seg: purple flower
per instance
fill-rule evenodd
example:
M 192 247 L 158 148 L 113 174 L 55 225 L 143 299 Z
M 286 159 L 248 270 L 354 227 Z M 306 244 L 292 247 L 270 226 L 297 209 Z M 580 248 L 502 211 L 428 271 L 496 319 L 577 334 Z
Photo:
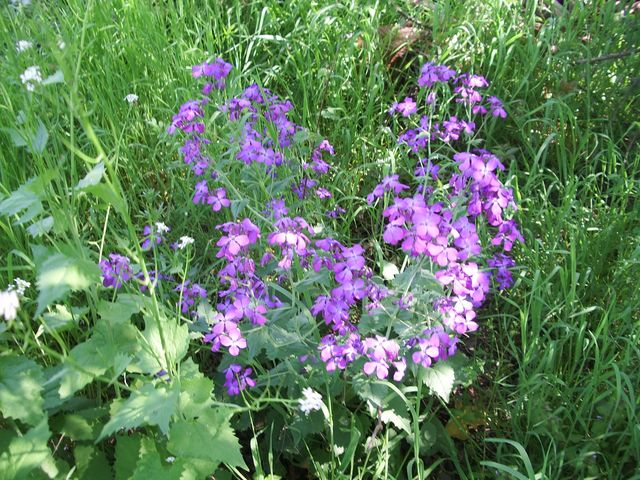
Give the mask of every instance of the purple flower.
M 496 117 L 505 118 L 507 117 L 507 114 L 503 107 L 502 103 L 496 96 L 491 96 L 486 99 L 489 104 L 491 109 L 492 116 Z
M 517 241 L 524 243 L 524 239 L 519 230 L 516 223 L 512 219 L 500 224 L 498 232 L 491 242 L 495 246 L 502 244 L 505 251 L 508 252 L 512 249 L 514 243 Z
M 207 199 L 209 194 L 207 182 L 206 180 L 202 180 L 196 184 L 195 188 L 195 192 L 193 198 L 193 203 L 196 204 L 204 203 Z
M 114 253 L 109 254 L 109 260 L 104 259 L 99 262 L 99 266 L 102 270 L 103 286 L 108 287 L 113 287 L 117 289 L 130 279 L 133 273 L 130 266 L 130 258 Z
M 389 113 L 393 113 L 394 111 L 400 113 L 403 117 L 408 117 L 417 112 L 417 105 L 411 97 L 406 97 L 403 102 L 399 103 L 395 103 L 389 111 Z
M 456 345 L 458 340 L 457 337 L 450 337 L 441 327 L 431 330 L 426 330 L 423 335 L 417 338 L 416 347 L 419 349 L 413 353 L 412 358 L 413 362 L 427 368 L 437 361 L 441 360 L 445 360 L 454 354 L 457 349 Z
M 223 188 L 217 188 L 212 194 L 207 197 L 207 203 L 211 205 L 214 212 L 220 211 L 224 207 L 230 207 L 230 202 L 226 196 L 226 190 Z
M 445 65 L 436 65 L 430 62 L 428 62 L 421 67 L 421 74 L 418 80 L 418 85 L 422 88 L 426 87 L 431 88 L 436 83 L 440 82 L 445 83 L 456 76 L 455 70 L 451 69 Z
M 220 341 L 221 345 L 227 347 L 230 355 L 234 356 L 238 356 L 241 349 L 247 348 L 247 343 L 240 330 L 236 329 L 220 336 Z
M 218 259 L 223 257 L 231 261 L 242 251 L 248 246 L 255 243 L 260 236 L 260 230 L 250 220 L 246 218 L 240 223 L 229 222 L 215 227 L 223 230 L 227 235 L 220 237 L 222 238 L 215 244 L 221 248 L 216 255 Z
M 312 189 L 317 185 L 317 181 L 306 177 L 301 180 L 299 184 L 293 184 L 291 188 L 293 192 L 297 195 L 300 200 L 304 199 L 306 196 L 308 191 Z
M 202 76 L 213 77 L 216 81 L 214 86 L 217 88 L 224 88 L 224 83 L 223 79 L 227 77 L 232 69 L 232 65 L 219 58 L 218 58 L 212 63 L 205 62 L 201 64 L 192 66 L 192 77 L 197 78 Z
M 408 186 L 399 182 L 399 175 L 395 174 L 393 175 L 384 177 L 382 180 L 367 197 L 367 202 L 371 205 L 376 198 L 382 197 L 385 192 L 393 191 L 397 195 L 404 190 L 408 189 Z
M 325 199 L 333 197 L 332 196 L 331 192 L 324 188 L 317 188 L 315 192 L 317 196 L 321 199 Z
M 497 282 L 500 290 L 504 290 L 510 288 L 514 282 L 510 269 L 515 266 L 515 261 L 505 254 L 498 253 L 494 255 L 494 257 L 489 259 L 487 262 L 490 267 L 494 269 L 493 275 Z
M 251 368 L 246 368 L 243 372 L 243 367 L 238 364 L 231 364 L 228 368 L 224 370 L 225 376 L 225 386 L 227 389 L 228 394 L 232 396 L 237 395 L 248 387 L 254 387 L 257 383 L 249 376 L 253 373 Z
M 172 134 L 179 129 L 187 133 L 195 133 L 202 134 L 204 131 L 204 123 L 198 120 L 204 117 L 200 102 L 196 100 L 191 100 L 181 105 L 178 114 L 174 115 L 171 123 L 167 130 L 167 133 Z
M 347 212 L 346 211 L 345 209 L 337 205 L 334 209 L 326 212 L 325 215 L 330 218 L 337 218 L 341 215 L 342 215 Z
M 277 220 L 288 215 L 289 211 L 285 204 L 284 199 L 280 198 L 278 199 L 272 199 L 267 205 L 267 209 L 262 212 L 266 215 L 270 215 L 276 220 Z
M 143 240 L 141 244 L 141 250 L 147 250 L 151 248 L 153 244 L 160 245 L 164 239 L 164 234 L 169 232 L 170 228 L 166 226 L 163 222 L 156 222 L 154 227 L 148 225 L 143 228 Z

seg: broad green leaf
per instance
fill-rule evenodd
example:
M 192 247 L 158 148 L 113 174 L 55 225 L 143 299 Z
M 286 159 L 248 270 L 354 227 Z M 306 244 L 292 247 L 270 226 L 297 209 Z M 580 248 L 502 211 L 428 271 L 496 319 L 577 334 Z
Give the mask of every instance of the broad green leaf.
M 356 377 L 353 383 L 354 389 L 359 397 L 366 401 L 369 405 L 371 410 L 375 412 L 378 408 L 384 408 L 385 404 L 385 399 L 389 392 L 389 387 L 383 384 L 372 381 L 367 377 L 361 376 L 363 377 Z
M 11 355 L 0 357 L 0 410 L 4 416 L 24 421 L 32 425 L 38 424 L 42 419 L 44 415 L 43 409 L 44 401 L 42 397 L 42 383 L 44 379 L 41 367 L 33 361 L 24 357 Z
M 11 193 L 9 197 L 3 200 L 0 204 L 0 214 L 10 216 L 14 215 L 23 210 L 40 204 L 40 198 L 31 188 L 34 180 L 32 179 L 21 186 L 15 191 Z
M 44 124 L 40 120 L 39 122 L 38 128 L 33 137 L 32 148 L 31 147 L 32 152 L 37 153 L 43 153 L 46 147 L 48 141 L 49 135 L 47 130 Z
M 113 400 L 111 408 L 111 417 L 99 436 L 98 441 L 122 429 L 132 429 L 145 425 L 158 426 L 162 433 L 167 434 L 169 430 L 169 422 L 176 409 L 180 392 L 172 386 L 160 385 L 156 388 L 150 383 L 146 383 L 142 388 L 133 392 L 127 400 Z
M 211 406 L 212 402 L 211 398 L 214 387 L 213 381 L 203 375 L 190 357 L 181 364 L 180 372 L 181 380 L 181 389 L 179 401 L 179 411 L 181 415 L 188 419 L 197 418 Z
M 90 339 L 76 346 L 71 350 L 69 358 L 65 360 L 64 376 L 61 381 L 59 391 L 61 398 L 68 397 L 91 382 L 96 377 L 104 374 L 110 370 L 113 378 L 117 377 L 125 370 L 140 348 L 137 329 L 129 324 L 120 325 L 116 328 L 101 319 L 94 328 L 94 333 Z
M 369 313 L 363 314 L 359 320 L 358 327 L 362 335 L 367 335 L 373 332 L 377 333 L 385 331 L 390 322 L 390 317 L 386 312 L 379 310 L 374 310 Z
M 71 291 L 83 290 L 97 283 L 100 278 L 100 270 L 96 264 L 82 258 L 69 256 L 62 253 L 52 253 L 38 268 L 37 284 L 39 289 L 38 304 L 36 315 L 41 314 L 46 306 L 50 304 L 54 301 L 62 298 Z
M 100 182 L 105 172 L 105 167 L 104 162 L 100 162 L 95 166 L 87 173 L 83 179 L 79 181 L 75 188 L 81 190 L 91 186 L 96 185 Z
M 395 278 L 399 273 L 399 269 L 398 268 L 395 264 L 388 262 L 384 262 L 382 266 L 381 272 L 382 276 L 385 280 L 391 280 Z
M 78 316 L 82 314 L 82 310 L 77 310 L 72 313 L 65 305 L 55 305 L 53 311 L 43 313 L 43 323 L 48 331 L 66 331 L 76 326 L 79 320 Z
M 115 480 L 127 480 L 131 478 L 135 469 L 139 459 L 141 443 L 142 439 L 140 434 L 135 434 L 131 435 L 120 435 L 116 436 L 115 458 Z
M 136 465 L 136 468 L 132 476 L 128 477 L 132 480 L 176 480 L 181 479 L 182 468 L 174 464 L 164 466 L 153 439 L 144 436 L 141 440 L 141 444 L 139 452 L 139 459 Z
M 119 294 L 115 302 L 110 302 L 103 300 L 98 304 L 98 314 L 102 319 L 113 326 L 128 322 L 130 320 L 131 316 L 139 312 L 143 307 L 145 303 L 145 299 L 143 296 L 135 294 Z
M 126 214 L 127 210 L 125 201 L 118 195 L 112 186 L 105 183 L 98 183 L 98 184 L 86 186 L 83 190 L 84 191 L 92 194 L 104 201 L 104 202 L 113 206 L 115 210 L 121 214 Z
M 93 429 L 88 420 L 79 415 L 71 414 L 61 417 L 60 422 L 56 427 L 56 430 L 75 441 L 88 440 L 92 440 L 95 438 L 93 434 Z
M 27 146 L 27 141 L 21 133 L 15 129 L 11 128 L 4 128 L 3 131 L 7 132 L 12 142 L 15 147 L 22 147 Z
M 54 224 L 54 220 L 52 216 L 48 216 L 41 219 L 31 225 L 27 227 L 27 231 L 32 237 L 37 238 L 47 233 L 52 229 Z
M 189 334 L 187 325 L 178 325 L 176 320 L 169 320 L 163 317 L 161 320 L 162 326 L 162 337 L 158 327 L 158 323 L 149 316 L 145 317 L 146 326 L 143 335 L 147 342 L 143 344 L 133 368 L 142 372 L 154 374 L 162 370 L 168 371 L 170 369 L 168 364 L 173 365 L 178 364 L 186 354 L 189 344 Z
M 26 478 L 33 470 L 40 469 L 50 478 L 54 478 L 58 475 L 58 471 L 56 467 L 47 444 L 51 434 L 48 428 L 47 420 L 43 419 L 38 425 L 21 436 L 16 436 L 12 438 L 7 448 L 0 456 L 0 480 L 14 480 Z
M 240 215 L 248 203 L 248 200 L 244 199 L 240 199 L 236 200 L 232 200 L 230 206 L 231 211 L 234 219 L 237 219 Z
M 74 449 L 74 455 L 76 462 L 77 472 L 79 480 L 110 480 L 114 478 L 109 464 L 103 451 L 96 446 L 83 444 L 77 444 Z
M 422 379 L 425 385 L 428 386 L 432 393 L 436 394 L 447 403 L 454 385 L 455 377 L 454 368 L 445 362 L 437 362 L 434 366 L 427 368 L 423 368 L 422 373 Z
M 76 410 L 74 407 L 73 412 L 65 415 L 56 415 L 50 422 L 51 426 L 55 432 L 61 433 L 75 441 L 91 441 L 95 439 L 101 430 L 103 419 L 105 419 L 107 412 L 106 408 L 89 408 Z
M 247 468 L 241 453 L 238 440 L 229 424 L 229 413 L 221 409 L 211 409 L 195 421 L 178 421 L 172 426 L 167 447 L 176 457 L 203 460 L 207 461 L 209 470 L 206 474 L 213 473 L 220 462 L 235 467 Z
M 41 202 L 39 200 L 31 205 L 21 214 L 19 219 L 13 224 L 18 225 L 23 225 L 31 221 L 39 215 L 44 212 L 44 208 Z
M 391 423 L 399 429 L 404 430 L 407 434 L 411 435 L 410 421 L 408 418 L 400 416 L 393 410 L 384 410 L 380 416 L 381 421 L 386 424 Z

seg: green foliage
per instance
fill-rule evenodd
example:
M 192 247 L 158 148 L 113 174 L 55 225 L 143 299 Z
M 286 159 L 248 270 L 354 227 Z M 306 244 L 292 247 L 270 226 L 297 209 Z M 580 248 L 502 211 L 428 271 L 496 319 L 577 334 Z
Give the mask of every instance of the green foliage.
M 36 266 L 38 271 L 37 278 L 37 285 L 39 290 L 37 315 L 43 312 L 45 308 L 53 302 L 62 298 L 72 291 L 84 290 L 98 283 L 100 278 L 100 271 L 96 264 L 81 257 L 77 253 L 71 254 L 72 247 L 67 245 L 62 246 L 62 250 L 68 253 L 56 252 L 45 247 L 37 245 L 33 247 Z
M 0 38 L 6 47 L 0 94 L 2 99 L 0 145 L 0 291 L 18 276 L 38 285 L 22 298 L 18 321 L 0 326 L 0 478 L 204 478 L 230 478 L 246 466 L 245 478 L 495 478 L 496 472 L 515 478 L 636 478 L 640 437 L 638 430 L 640 272 L 638 106 L 639 41 L 636 14 L 623 2 L 412 2 L 395 0 L 391 2 L 170 2 L 161 9 L 139 3 L 71 1 L 2 8 Z M 527 244 L 518 250 L 518 284 L 510 296 L 496 296 L 478 319 L 484 334 L 464 344 L 468 360 L 457 357 L 422 372 L 423 383 L 401 389 L 360 377 L 349 383 L 310 361 L 298 361 L 314 338 L 308 312 L 282 311 L 269 330 L 257 328 L 250 334 L 248 357 L 268 380 L 235 405 L 221 391 L 217 357 L 194 341 L 207 323 L 180 315 L 169 292 L 118 293 L 101 289 L 97 262 L 115 248 L 137 258 L 141 226 L 162 219 L 177 232 L 194 233 L 197 249 L 187 272 L 210 285 L 213 231 L 208 213 L 194 207 L 175 154 L 163 135 L 172 112 L 185 97 L 188 69 L 209 55 L 223 57 L 238 67 L 238 80 L 257 81 L 296 104 L 295 120 L 328 137 L 337 150 L 333 183 L 349 212 L 342 221 L 323 224 L 338 237 L 365 242 L 368 257 L 379 260 L 378 274 L 427 305 L 435 283 L 426 268 L 392 268 L 375 243 L 382 225 L 359 201 L 381 173 L 395 166 L 385 112 L 392 99 L 414 94 L 413 75 L 425 60 L 444 61 L 488 76 L 497 95 L 510 100 L 505 128 L 489 130 L 485 142 L 505 160 L 521 210 Z M 400 333 L 411 321 L 391 305 L 386 311 L 357 318 L 362 333 L 391 328 Z M 392 41 L 380 32 L 406 27 L 407 16 L 418 38 L 392 62 L 386 49 Z M 297 401 L 305 385 L 318 390 L 332 415 L 300 413 Z M 18 76 L 30 65 L 40 65 L 44 80 L 35 92 L 27 92 Z M 310 288 L 322 278 L 301 279 L 294 301 L 319 294 Z M 245 216 L 251 202 L 235 199 L 228 219 Z M 32 39 L 37 47 L 19 54 L 13 47 L 18 39 Z M 183 266 L 155 255 L 152 261 L 181 274 Z M 458 420 L 466 432 L 453 443 L 448 430 Z M 122 98 L 134 91 L 141 99 L 130 107 Z M 473 427 L 478 410 L 488 424 Z M 232 183 L 256 181 L 239 175 Z
M 64 363 L 63 375 L 59 389 L 59 394 L 63 399 L 72 395 L 98 377 L 108 372 L 113 379 L 117 378 L 127 367 L 141 347 L 138 338 L 138 330 L 130 324 L 121 324 L 116 327 L 101 319 L 95 326 L 91 338 L 73 348 Z
M 447 362 L 439 362 L 430 368 L 424 369 L 423 368 L 421 373 L 423 382 L 432 392 L 440 397 L 443 401 L 448 402 L 453 388 L 456 375 L 452 366 Z
M 176 422 L 172 425 L 167 446 L 168 450 L 177 457 L 194 464 L 201 475 L 211 475 L 222 462 L 233 467 L 248 469 L 240 452 L 240 446 L 229 424 L 229 414 L 222 410 L 216 410 L 210 409 L 196 420 Z
M 34 426 L 42 422 L 43 416 L 42 384 L 44 379 L 42 368 L 33 361 L 26 358 L 12 355 L 0 356 L 0 410 L 4 416 L 23 421 Z
M 151 383 L 146 383 L 134 391 L 127 400 L 117 399 L 112 402 L 110 409 L 110 419 L 99 434 L 98 441 L 113 434 L 121 429 L 133 429 L 145 425 L 156 425 L 165 436 L 169 431 L 169 423 L 171 418 L 175 413 L 180 392 L 174 387 L 161 384 L 155 386 Z
M 54 462 L 47 444 L 51 434 L 47 425 L 47 420 L 43 419 L 40 423 L 20 436 L 6 430 L 0 430 L 0 479 L 8 480 L 28 478 L 34 470 L 41 470 L 48 478 L 56 478 L 58 470 Z

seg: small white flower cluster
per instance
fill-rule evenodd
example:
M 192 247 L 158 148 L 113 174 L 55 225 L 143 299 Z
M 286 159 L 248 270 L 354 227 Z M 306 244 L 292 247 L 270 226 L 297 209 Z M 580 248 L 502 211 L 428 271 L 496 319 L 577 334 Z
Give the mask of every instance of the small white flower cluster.
M 157 232 L 163 234 L 163 233 L 167 233 L 171 230 L 170 229 L 165 223 L 161 222 L 156 222 L 156 226 Z
M 176 248 L 182 250 L 188 246 L 194 243 L 194 239 L 188 236 L 182 236 L 181 238 L 180 236 L 180 241 L 176 244 Z
M 324 405 L 321 394 L 308 387 L 303 389 L 303 397 L 299 399 L 300 406 L 300 410 L 307 415 L 312 411 L 318 410 L 322 410 Z
M 127 95 L 126 96 L 124 99 L 126 101 L 130 104 L 133 104 L 138 102 L 139 98 L 136 94 L 132 93 L 131 93 Z
M 18 53 L 23 52 L 32 48 L 33 48 L 33 44 L 31 41 L 27 40 L 20 40 L 16 42 L 16 49 Z
M 0 317 L 4 317 L 5 321 L 11 321 L 15 319 L 17 315 L 17 312 L 20 306 L 20 301 L 19 297 L 23 296 L 26 289 L 30 287 L 30 283 L 19 278 L 15 278 L 14 284 L 9 285 L 6 291 L 0 291 Z
M 39 66 L 31 66 L 26 69 L 24 73 L 19 76 L 23 84 L 25 84 L 28 91 L 35 91 L 35 84 L 42 82 L 42 78 Z
M 31 4 L 31 0 L 9 0 L 9 2 L 12 6 L 16 7 L 23 6 L 27 6 Z
M 20 278 L 16 278 L 13 284 L 9 285 L 8 290 L 9 291 L 16 291 L 19 296 L 23 296 L 26 289 L 30 287 L 31 286 L 30 282 L 24 280 Z

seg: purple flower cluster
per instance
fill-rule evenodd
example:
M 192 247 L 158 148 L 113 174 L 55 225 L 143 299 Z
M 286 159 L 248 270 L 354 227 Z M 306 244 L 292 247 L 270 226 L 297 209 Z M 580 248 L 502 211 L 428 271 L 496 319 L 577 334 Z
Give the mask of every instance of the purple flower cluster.
M 244 368 L 240 365 L 234 363 L 224 370 L 225 376 L 225 386 L 230 396 L 231 395 L 237 395 L 248 387 L 254 387 L 256 384 L 255 380 L 250 377 L 253 372 L 251 368 Z
M 191 280 L 186 280 L 174 288 L 174 292 L 180 292 L 181 296 L 181 309 L 182 313 L 187 313 L 191 310 L 195 303 L 197 298 L 199 297 L 203 299 L 207 297 L 207 291 L 198 284 L 197 283 L 191 284 Z
M 198 284 L 193 284 L 188 279 L 176 284 L 173 276 L 164 274 L 154 269 L 147 268 L 147 276 L 140 268 L 134 275 L 130 258 L 112 252 L 108 259 L 104 259 L 98 264 L 102 272 L 103 286 L 119 289 L 132 279 L 141 292 L 147 292 L 151 286 L 157 285 L 159 281 L 174 283 L 172 290 L 181 296 L 180 308 L 183 313 L 194 314 L 197 298 L 203 299 L 207 297 L 207 291 Z M 148 250 L 154 245 L 159 245 L 165 241 L 165 234 L 172 230 L 161 222 L 156 222 L 153 227 L 148 225 L 143 228 L 143 237 L 141 243 L 141 250 Z M 173 251 L 178 248 L 177 243 L 172 246 Z M 186 239 L 193 241 L 190 237 L 182 237 Z
M 303 258 L 308 257 L 308 252 L 307 248 L 310 244 L 310 240 L 304 232 L 307 231 L 309 235 L 314 236 L 313 230 L 303 218 L 297 216 L 293 219 L 287 217 L 283 217 L 274 222 L 275 231 L 268 236 L 268 241 L 269 245 L 279 248 L 283 256 L 277 265 L 284 270 L 289 270 L 296 255 Z
M 430 91 L 437 85 L 450 86 L 455 102 L 469 108 L 473 115 L 483 116 L 489 113 L 494 117 L 506 118 L 507 113 L 502 102 L 496 96 L 485 96 L 482 91 L 490 85 L 484 76 L 465 73 L 459 75 L 456 71 L 445 65 L 438 65 L 431 63 L 426 63 L 422 68 L 418 83 L 419 87 L 428 89 L 424 103 L 435 107 L 437 95 L 436 90 Z M 423 115 L 420 119 L 418 126 L 407 130 L 398 137 L 398 142 L 407 145 L 414 154 L 426 149 L 433 142 L 438 140 L 448 144 L 460 140 L 463 134 L 470 136 L 474 135 L 477 125 L 472 119 L 465 120 L 455 115 L 437 120 L 431 111 L 431 115 Z M 398 113 L 405 117 L 418 113 L 418 104 L 408 97 L 401 103 L 394 103 L 388 112 L 392 114 Z
M 492 277 L 502 290 L 511 286 L 513 261 L 507 254 L 522 237 L 511 214 L 516 210 L 513 192 L 498 179 L 505 166 L 490 151 L 457 147 L 461 139 L 474 136 L 483 116 L 507 117 L 502 101 L 483 92 L 490 85 L 483 76 L 459 73 L 444 65 L 424 64 L 417 84 L 427 91 L 393 104 L 388 111 L 402 122 L 415 123 L 398 137 L 417 158 L 409 173 L 387 175 L 366 198 L 370 206 L 385 196 L 383 241 L 429 266 L 444 293 L 424 295 L 417 291 L 392 291 L 368 268 L 363 245 L 344 245 L 331 237 L 318 238 L 307 220 L 295 214 L 308 205 L 330 204 L 334 194 L 322 185 L 332 169 L 327 158 L 336 154 L 326 139 L 315 146 L 304 160 L 296 160 L 295 146 L 303 129 L 288 118 L 294 106 L 256 83 L 218 104 L 218 120 L 226 123 L 229 144 L 215 158 L 231 159 L 232 169 L 246 169 L 248 179 L 261 178 L 278 186 L 264 188 L 274 196 L 258 207 L 271 222 L 250 218 L 218 224 L 217 256 L 224 264 L 217 273 L 220 286 L 211 330 L 202 339 L 214 351 L 241 358 L 248 345 L 245 324 L 255 328 L 266 325 L 270 311 L 283 305 L 267 284 L 295 285 L 296 276 L 324 272 L 309 311 L 317 318 L 322 338 L 317 349 L 327 371 L 344 370 L 355 363 L 365 376 L 403 381 L 409 360 L 426 368 L 455 354 L 461 336 L 478 329 L 476 311 L 489 295 Z M 205 112 L 213 89 L 222 89 L 232 66 L 218 58 L 214 63 L 193 66 L 193 77 L 212 77 L 214 83 L 203 89 L 204 99 L 187 101 L 174 117 L 168 133 L 180 130 L 186 134 L 180 153 L 197 178 L 192 202 L 210 205 L 214 213 L 231 206 L 225 189 L 215 184 L 224 173 L 207 155 L 205 151 L 223 142 L 205 139 Z M 424 319 L 401 334 L 391 328 L 384 336 L 375 330 L 368 334 L 359 327 L 362 311 L 374 316 L 383 312 Z M 251 369 L 234 362 L 224 372 L 228 394 L 235 395 L 255 384 Z M 186 281 L 175 289 L 182 292 L 182 311 L 191 309 L 197 299 L 206 296 L 198 285 Z M 331 219 L 346 213 L 342 207 L 335 205 L 322 208 Z M 491 236 L 487 246 L 481 242 L 487 231 Z M 419 115 L 426 104 L 429 115 Z M 158 241 L 149 231 L 149 242 Z
M 115 253 L 111 253 L 108 260 L 104 259 L 99 262 L 99 266 L 102 272 L 103 284 L 106 287 L 113 287 L 117 289 L 121 287 L 124 283 L 131 279 L 133 273 L 130 264 L 130 258 Z
M 388 186 L 390 179 L 397 181 L 398 175 L 387 177 L 366 198 L 370 204 L 389 191 L 395 193 L 394 202 L 382 212 L 387 221 L 383 236 L 385 243 L 399 247 L 411 257 L 427 257 L 435 270 L 435 277 L 443 287 L 446 295 L 433 302 L 433 306 L 440 315 L 441 325 L 429 328 L 406 342 L 407 346 L 417 349 L 412 356 L 413 361 L 428 368 L 434 361 L 446 359 L 455 352 L 459 336 L 478 329 L 476 309 L 482 305 L 490 290 L 491 273 L 480 266 L 487 265 L 493 270 L 493 277 L 501 290 L 510 287 L 514 280 L 509 270 L 516 263 L 504 253 L 497 253 L 485 263 L 478 227 L 482 224 L 482 230 L 491 232 L 490 247 L 500 247 L 508 253 L 516 242 L 524 242 L 515 220 L 507 218 L 516 208 L 512 190 L 504 186 L 497 175 L 506 168 L 495 155 L 488 151 L 479 149 L 452 154 L 454 161 L 437 164 L 428 159 L 419 158 L 413 174 L 420 183 L 413 195 L 401 197 L 405 188 Z M 420 156 L 421 151 L 427 149 L 439 158 L 449 156 L 442 153 L 460 139 L 462 134 L 473 135 L 476 128 L 475 122 L 440 113 L 443 120 L 438 121 L 437 111 L 434 107 L 436 91 L 427 91 L 427 104 L 432 106 L 430 117 L 421 116 L 418 128 L 406 130 L 399 138 L 399 142 L 407 144 L 411 152 Z M 500 100 L 493 96 L 484 97 L 480 90 L 489 86 L 486 79 L 480 75 L 458 74 L 449 67 L 427 63 L 422 69 L 418 85 L 430 89 L 437 84 L 448 85 L 452 81 L 454 103 L 471 107 L 471 113 L 483 115 L 489 112 L 495 117 L 506 118 L 506 113 Z M 450 174 L 449 183 L 442 186 L 444 171 Z M 404 111 L 394 104 L 391 113 Z M 401 307 L 403 303 L 401 298 L 396 304 Z
M 208 94 L 214 88 L 220 89 L 225 88 L 225 83 L 224 79 L 228 76 L 232 69 L 232 65 L 219 58 L 218 58 L 212 63 L 205 62 L 201 64 L 192 66 L 192 75 L 194 78 L 203 77 L 209 77 L 213 79 L 213 83 L 207 83 L 203 88 L 203 93 Z

